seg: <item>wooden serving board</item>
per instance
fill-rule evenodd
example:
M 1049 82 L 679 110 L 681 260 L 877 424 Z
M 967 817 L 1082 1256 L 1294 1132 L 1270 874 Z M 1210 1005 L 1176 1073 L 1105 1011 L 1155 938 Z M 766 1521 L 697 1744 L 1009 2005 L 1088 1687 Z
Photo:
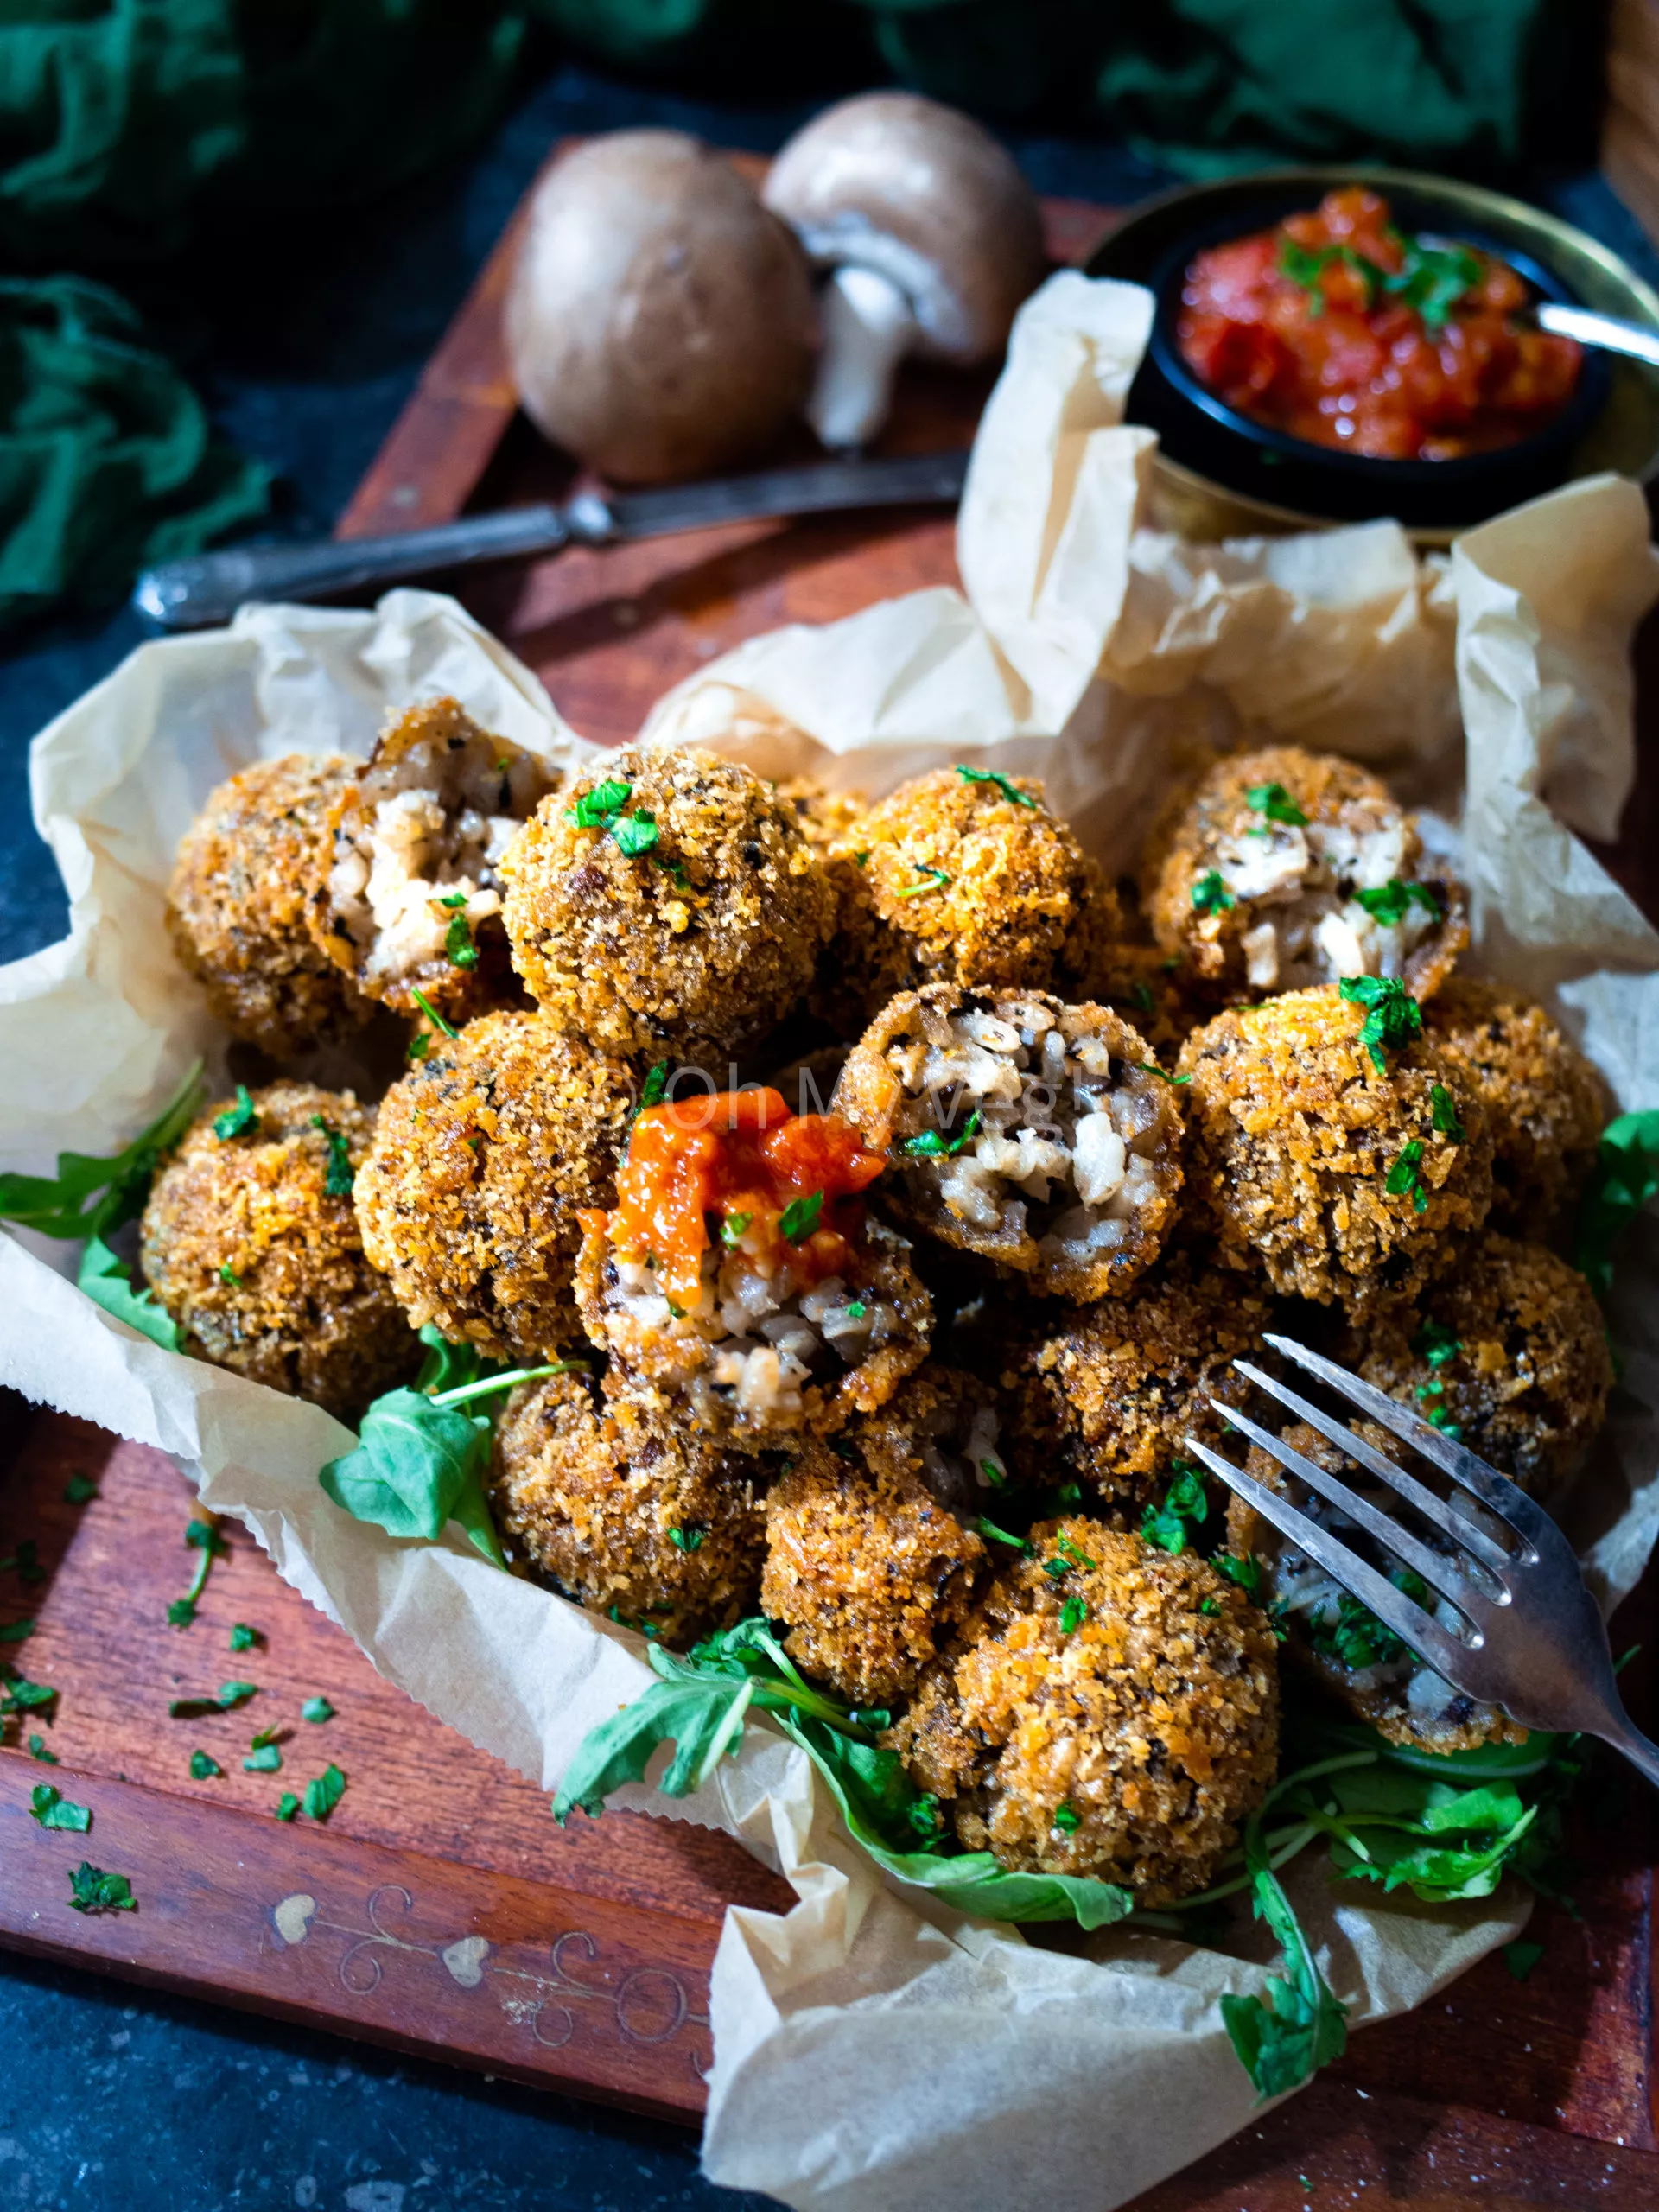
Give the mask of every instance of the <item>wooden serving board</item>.
M 519 2079 L 695 2123 L 709 2060 L 708 1973 L 728 1902 L 785 1910 L 791 1893 L 728 1837 L 623 1813 L 558 1830 L 543 1794 L 381 1681 L 349 1639 L 282 1582 L 251 1539 L 233 1529 L 191 1627 L 168 1628 L 166 1608 L 189 1581 L 191 1491 L 165 1457 L 0 1395 L 0 1559 L 34 1541 L 36 1580 L 0 1567 L 0 1624 L 32 1616 L 35 1631 L 0 1654 L 59 1694 L 51 1710 L 12 1719 L 0 1758 L 0 1943 Z M 1138 2212 L 1273 2212 L 1342 2203 L 1437 2212 L 1458 2204 L 1648 2212 L 1659 2204 L 1652 2036 L 1652 1818 L 1646 1795 L 1611 1775 L 1579 1817 L 1578 1915 L 1541 1908 L 1531 1928 L 1546 1954 L 1523 1986 L 1492 1957 L 1417 2014 L 1357 2036 L 1345 2061 L 1299 2097 L 1140 2202 Z M 950 520 L 934 512 L 748 525 L 518 565 L 472 580 L 467 603 L 540 673 L 571 722 L 594 738 L 624 740 L 662 689 L 742 638 L 791 620 L 827 620 L 894 591 L 956 580 Z M 574 473 L 515 419 L 501 347 L 500 312 L 516 225 L 486 267 L 340 526 L 345 535 L 410 527 L 567 488 Z M 915 451 L 968 442 L 988 381 L 907 374 L 887 445 Z M 86 1916 L 70 1910 L 68 1872 L 84 1859 L 130 1878 L 138 1910 Z M 348 1786 L 326 1825 L 274 1819 L 276 1802 L 333 1762 Z M 1109 224 L 1107 210 L 1048 202 L 1049 243 L 1057 260 L 1083 257 Z M 1616 867 L 1645 891 L 1659 782 L 1645 778 Z M 28 1815 L 30 1789 L 46 1780 L 94 1812 L 90 1834 L 43 1832 Z M 200 1719 L 169 1719 L 168 1704 L 236 1679 L 258 1685 L 245 1704 Z M 256 1730 L 280 1728 L 280 1773 L 241 1769 Z M 1652 1580 L 1624 1611 L 1625 1643 L 1650 1634 Z M 301 1703 L 322 1694 L 337 1710 L 325 1725 L 303 1721 Z M 225 1771 L 193 1781 L 189 1754 L 200 1747 Z M 254 1649 L 229 1649 L 236 1622 L 260 1631 Z M 98 1485 L 88 1503 L 65 1497 L 75 1474 Z M 33 1732 L 60 1763 L 39 1764 L 24 1746 Z M 1638 1715 L 1655 1710 L 1650 1682 L 1637 1682 Z

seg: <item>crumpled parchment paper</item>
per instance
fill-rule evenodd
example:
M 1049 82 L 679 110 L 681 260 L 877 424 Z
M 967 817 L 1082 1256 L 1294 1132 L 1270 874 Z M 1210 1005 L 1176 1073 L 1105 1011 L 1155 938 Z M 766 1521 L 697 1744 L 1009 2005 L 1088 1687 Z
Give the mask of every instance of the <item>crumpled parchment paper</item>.
M 1437 799 L 1474 892 L 1477 964 L 1546 992 L 1628 1107 L 1659 1105 L 1659 938 L 1573 834 L 1610 835 L 1633 774 L 1629 636 L 1659 585 L 1640 492 L 1612 478 L 1581 483 L 1467 535 L 1447 560 L 1422 561 L 1390 523 L 1287 539 L 1195 547 L 1141 525 L 1149 439 L 1120 417 L 1147 322 L 1144 294 L 1065 274 L 1027 303 L 978 440 L 958 531 L 964 594 L 942 588 L 747 642 L 669 694 L 648 719 L 647 742 L 709 744 L 772 775 L 804 772 L 878 791 L 927 766 L 963 759 L 1047 777 L 1051 796 L 1109 866 L 1124 866 L 1173 766 L 1199 744 L 1276 736 L 1355 753 Z M 842 1836 L 804 1756 L 761 1726 L 681 1816 L 728 1828 L 786 1875 L 799 1900 L 787 1915 L 729 1910 L 714 1968 L 707 2171 L 719 2182 L 839 2212 L 1001 2212 L 1031 2195 L 1110 2210 L 1243 2125 L 1254 2095 L 1226 2041 L 1216 1998 L 1262 1988 L 1268 1948 L 1236 1958 L 1121 1929 L 1032 1942 L 887 1886 Z M 367 747 L 385 714 L 448 690 L 485 722 L 566 761 L 589 756 L 529 674 L 447 599 L 401 590 L 369 614 L 253 608 L 224 632 L 145 645 L 35 741 L 33 802 L 73 899 L 69 937 L 0 973 L 0 1166 L 41 1171 L 59 1148 L 112 1150 L 150 1116 L 190 1058 L 218 1040 L 162 926 L 174 847 L 214 783 L 257 756 Z M 585 1730 L 651 1681 L 638 1637 L 486 1566 L 461 1541 L 405 1543 L 351 1521 L 322 1495 L 315 1471 L 350 1440 L 329 1415 L 147 1343 L 81 1296 L 62 1248 L 0 1236 L 0 1381 L 175 1455 L 210 1507 L 240 1516 L 291 1580 L 419 1702 L 550 1789 Z M 1448 1910 L 1331 1887 L 1313 1859 L 1291 1871 L 1294 1897 L 1355 2025 L 1417 2005 L 1524 1923 L 1522 1897 Z M 1609 1602 L 1635 1584 L 1659 1526 L 1659 1230 L 1644 1222 L 1619 1273 L 1615 1320 L 1624 1369 L 1606 1440 L 1582 1487 L 1586 1554 Z

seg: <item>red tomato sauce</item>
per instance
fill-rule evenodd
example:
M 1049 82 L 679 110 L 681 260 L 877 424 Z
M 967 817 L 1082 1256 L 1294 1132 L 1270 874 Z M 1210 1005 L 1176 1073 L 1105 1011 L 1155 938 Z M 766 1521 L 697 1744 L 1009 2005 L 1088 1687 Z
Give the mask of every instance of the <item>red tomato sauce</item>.
M 1315 211 L 1291 215 L 1276 227 L 1203 251 L 1186 270 L 1177 340 L 1185 363 L 1206 386 L 1249 418 L 1319 445 L 1379 458 L 1439 460 L 1500 448 L 1531 434 L 1566 406 L 1580 373 L 1581 350 L 1574 341 L 1531 328 L 1516 319 L 1531 297 L 1524 280 L 1504 262 L 1452 241 L 1412 239 L 1393 225 L 1387 200 L 1357 187 L 1331 192 Z
M 772 1273 L 786 1261 L 802 1288 L 845 1272 L 864 1222 L 861 1193 L 884 1171 L 884 1155 L 865 1150 L 853 1126 L 834 1115 L 795 1116 L 777 1090 L 758 1087 L 649 1108 L 639 1113 L 617 1180 L 618 1204 L 607 1218 L 613 1248 L 632 1261 L 650 1256 L 663 1294 L 690 1300 L 698 1294 L 702 1255 L 711 1243 L 709 1219 L 763 1272 Z

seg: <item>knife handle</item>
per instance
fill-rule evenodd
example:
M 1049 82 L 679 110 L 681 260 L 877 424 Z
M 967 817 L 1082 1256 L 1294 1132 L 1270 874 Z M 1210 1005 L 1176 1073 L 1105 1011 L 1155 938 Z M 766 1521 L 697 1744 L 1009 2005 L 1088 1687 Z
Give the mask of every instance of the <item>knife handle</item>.
M 611 533 L 611 518 L 603 501 L 587 494 L 562 509 L 543 505 L 467 518 L 453 523 L 391 536 L 235 548 L 158 565 L 140 575 L 132 595 L 137 611 L 162 630 L 178 631 L 227 622 L 241 605 L 251 601 L 315 601 L 526 554 L 557 551 L 570 542 L 601 543 Z

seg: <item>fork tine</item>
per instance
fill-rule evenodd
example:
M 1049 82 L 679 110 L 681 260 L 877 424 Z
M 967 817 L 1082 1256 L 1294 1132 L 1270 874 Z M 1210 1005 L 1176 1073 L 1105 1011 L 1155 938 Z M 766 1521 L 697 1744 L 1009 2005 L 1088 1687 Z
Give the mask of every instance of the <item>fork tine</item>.
M 1432 1525 L 1453 1536 L 1459 1548 L 1499 1575 L 1510 1565 L 1510 1555 L 1490 1536 L 1411 1475 L 1337 1421 L 1250 1362 L 1237 1358 L 1233 1363 L 1236 1373 L 1244 1376 L 1412 1504 Z M 1237 1422 L 1229 1409 L 1225 1417 Z
M 1346 1588 L 1441 1675 L 1459 1688 L 1459 1664 L 1475 1647 L 1465 1645 L 1369 1564 L 1293 1503 L 1189 1435 L 1185 1446 L 1274 1527 Z
M 1474 1625 L 1481 1626 L 1493 1600 L 1473 1588 L 1454 1560 L 1434 1551 L 1360 1496 L 1338 1477 L 1332 1475 L 1243 1413 L 1225 1408 L 1227 1419 L 1288 1471 L 1341 1510 L 1353 1522 L 1464 1611 Z M 1211 1397 L 1209 1403 L 1222 1411 L 1221 1402 Z
M 1262 1339 L 1343 1395 L 1469 1491 L 1516 1529 L 1529 1543 L 1535 1544 L 1547 1519 L 1528 1495 L 1471 1452 L 1370 1383 L 1288 1338 L 1269 1333 Z

